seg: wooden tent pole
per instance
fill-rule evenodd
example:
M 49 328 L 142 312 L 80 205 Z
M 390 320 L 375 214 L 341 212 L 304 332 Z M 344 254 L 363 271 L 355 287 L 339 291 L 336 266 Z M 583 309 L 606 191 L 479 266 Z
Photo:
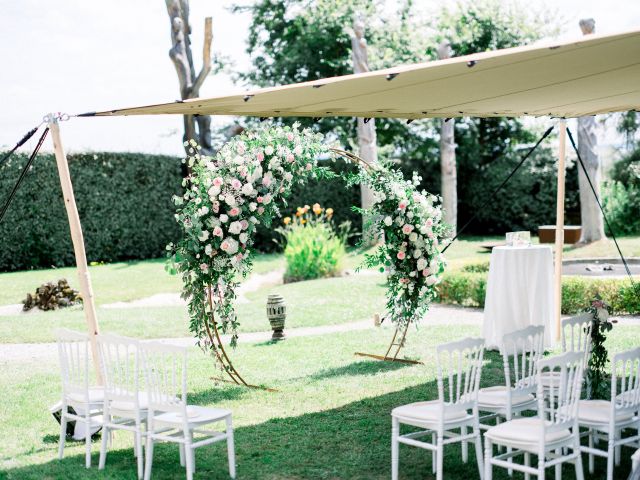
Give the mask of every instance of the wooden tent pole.
M 81 293 L 83 301 L 83 306 L 89 335 L 97 383 L 103 385 L 103 379 L 101 371 L 96 338 L 99 332 L 98 324 L 91 281 L 87 263 L 82 229 L 76 204 L 67 160 L 61 140 L 58 118 L 55 114 L 50 114 L 48 118 L 49 129 L 51 133 L 63 196 L 69 224 L 76 261 Z
M 557 174 L 557 207 L 555 237 L 555 340 L 559 341 L 561 337 L 561 315 L 562 293 L 562 261 L 564 241 L 564 225 L 565 203 L 565 166 L 566 144 L 566 120 L 562 119 L 558 124 L 559 130 L 559 144 Z

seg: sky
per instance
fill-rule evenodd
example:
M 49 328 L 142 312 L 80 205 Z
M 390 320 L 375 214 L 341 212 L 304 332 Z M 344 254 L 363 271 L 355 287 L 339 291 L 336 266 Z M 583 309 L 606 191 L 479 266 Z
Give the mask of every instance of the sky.
M 0 56 L 2 63 L 0 74 L 0 150 L 12 147 L 23 134 L 41 121 L 48 112 L 78 113 L 170 101 L 179 98 L 178 80 L 168 53 L 170 46 L 170 25 L 164 1 L 160 0 L 118 0 L 98 1 L 76 0 L 0 0 L 3 24 L 0 34 Z M 181 155 L 182 118 L 178 116 L 74 118 L 60 126 L 66 151 L 132 151 Z M 250 17 L 246 14 L 232 13 L 229 7 L 234 3 L 245 3 L 251 0 L 191 0 L 192 45 L 197 69 L 200 65 L 204 17 L 211 16 L 213 20 L 213 51 L 233 60 L 235 70 L 245 70 L 251 62 L 245 50 Z M 530 0 L 522 4 L 532 8 L 555 10 L 562 23 L 561 39 L 580 37 L 578 22 L 581 18 L 594 17 L 598 34 L 640 28 L 640 0 Z M 201 97 L 244 91 L 243 85 L 235 85 L 229 75 L 219 74 L 207 79 L 201 90 Z M 428 14 L 451 2 L 442 0 L 424 0 L 415 2 Z M 215 119 L 218 124 L 230 122 L 230 117 Z M 34 138 L 24 149 L 34 144 Z

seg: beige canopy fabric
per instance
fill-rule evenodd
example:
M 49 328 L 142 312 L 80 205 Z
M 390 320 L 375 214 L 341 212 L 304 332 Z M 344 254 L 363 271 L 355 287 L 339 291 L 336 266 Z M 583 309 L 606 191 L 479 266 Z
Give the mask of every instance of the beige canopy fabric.
M 388 117 L 412 119 L 431 117 L 550 116 L 565 118 L 636 109 L 640 109 L 640 30 L 610 35 L 589 35 L 573 41 L 541 44 L 507 49 L 359 74 L 330 78 L 309 82 L 254 90 L 238 94 L 82 114 L 88 116 L 168 114 L 195 114 L 276 117 L 294 116 L 311 117 L 345 116 L 364 117 Z

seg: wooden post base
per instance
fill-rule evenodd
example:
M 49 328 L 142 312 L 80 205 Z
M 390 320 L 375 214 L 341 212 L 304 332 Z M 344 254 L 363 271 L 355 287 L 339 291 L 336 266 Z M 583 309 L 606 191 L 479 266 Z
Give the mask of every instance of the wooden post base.
M 239 386 L 251 388 L 255 389 L 259 389 L 274 393 L 279 391 L 279 390 L 267 387 L 253 385 L 245 383 L 241 383 L 239 384 L 232 380 L 222 378 L 218 377 L 210 377 L 211 380 L 217 381 L 234 384 L 234 385 Z
M 419 364 L 424 365 L 424 363 L 420 361 L 404 359 L 395 358 L 391 357 L 386 357 L 382 355 L 370 354 L 369 353 L 355 352 L 355 356 L 367 357 L 372 358 L 383 361 L 395 362 L 409 364 Z

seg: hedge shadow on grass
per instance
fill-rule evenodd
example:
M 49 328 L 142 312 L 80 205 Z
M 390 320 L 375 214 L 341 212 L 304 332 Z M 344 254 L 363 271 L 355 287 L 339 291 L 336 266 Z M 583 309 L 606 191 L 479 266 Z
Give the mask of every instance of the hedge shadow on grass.
M 437 387 L 435 379 L 425 383 L 393 392 L 360 400 L 329 410 L 309 413 L 293 417 L 275 418 L 260 424 L 236 428 L 235 437 L 238 478 L 245 479 L 291 480 L 296 479 L 388 479 L 390 475 L 390 462 L 391 410 L 395 407 L 412 402 L 437 399 Z M 84 470 L 84 455 L 76 455 L 38 465 L 11 469 L 5 472 L 7 479 L 66 478 L 134 479 L 136 470 L 132 448 L 109 451 L 105 471 L 97 471 L 99 441 L 93 441 L 93 469 Z M 196 471 L 195 478 L 228 478 L 225 443 L 220 443 L 197 450 Z M 400 449 L 400 477 L 404 479 L 418 479 L 431 478 L 431 455 L 428 451 L 402 445 Z M 460 444 L 446 446 L 444 460 L 444 476 L 448 479 L 469 480 L 479 478 L 476 465 L 474 447 L 469 446 L 469 463 L 462 464 Z M 179 464 L 177 445 L 158 444 L 154 451 L 154 466 L 152 475 L 154 479 L 183 478 L 184 471 Z M 499 354 L 487 351 L 482 386 L 502 384 L 502 361 Z M 622 466 L 616 468 L 616 477 L 626 478 L 630 465 L 628 450 L 624 451 Z M 592 478 L 604 478 L 607 459 L 596 457 L 596 469 Z M 494 479 L 505 480 L 509 478 L 505 469 L 494 468 Z M 574 465 L 564 464 L 563 473 L 568 478 L 574 478 Z M 265 401 L 277 401 L 277 397 L 265 396 Z M 522 478 L 516 473 L 513 478 Z M 586 468 L 586 455 L 583 459 Z
M 372 375 L 389 371 L 394 371 L 405 367 L 414 366 L 410 364 L 398 362 L 384 361 L 364 360 L 366 361 L 357 361 L 341 367 L 326 369 L 314 374 L 309 377 L 315 380 L 320 380 L 343 376 Z

